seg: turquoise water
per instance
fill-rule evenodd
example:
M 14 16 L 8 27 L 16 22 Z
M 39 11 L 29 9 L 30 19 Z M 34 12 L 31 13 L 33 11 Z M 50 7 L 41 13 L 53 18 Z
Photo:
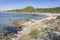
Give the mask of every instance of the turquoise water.
M 23 20 L 28 19 L 40 19 L 48 17 L 46 15 L 38 14 L 17 14 L 11 13 L 13 14 L 5 13 L 0 13 L 0 19 L 4 19 L 2 20 L 9 19 L 14 19 L 12 20 L 17 19 Z
M 48 16 L 40 14 L 21 14 L 17 13 L 19 14 L 15 13 L 16 14 L 12 13 L 13 14 L 7 13 L 0 13 L 0 29 L 5 27 L 8 26 L 12 26 L 12 20 L 22 20 L 22 21 L 26 19 L 30 19 L 30 20 L 34 19 L 35 20 L 44 18 L 48 17 Z

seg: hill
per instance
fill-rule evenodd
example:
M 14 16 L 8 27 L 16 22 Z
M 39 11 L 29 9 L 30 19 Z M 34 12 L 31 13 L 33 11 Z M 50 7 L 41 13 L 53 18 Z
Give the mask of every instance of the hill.
M 50 8 L 35 8 L 31 6 L 28 6 L 28 7 L 21 9 L 12 10 L 8 10 L 8 12 L 28 12 L 33 13 L 31 12 L 36 13 L 34 12 L 43 13 L 60 13 L 60 7 Z
M 53 8 L 41 8 L 35 9 L 39 12 L 43 12 L 54 13 L 60 13 L 60 7 L 57 7 Z

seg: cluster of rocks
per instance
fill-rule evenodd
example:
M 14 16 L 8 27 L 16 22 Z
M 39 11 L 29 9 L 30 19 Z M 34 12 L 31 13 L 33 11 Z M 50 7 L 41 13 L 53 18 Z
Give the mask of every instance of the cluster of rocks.
M 49 32 L 46 38 L 44 39 L 47 40 L 60 40 L 60 32 L 54 31 L 53 32 Z
M 20 27 L 14 27 L 8 26 L 2 29 L 4 30 L 0 32 L 0 40 L 1 40 L 5 39 L 4 40 L 8 39 L 9 40 L 11 36 L 12 38 L 14 36 L 14 34 L 18 34 L 18 31 L 21 31 L 23 29 L 20 25 Z
M 60 40 L 60 19 L 56 19 L 56 21 L 55 19 L 53 23 L 51 20 L 48 24 L 51 24 L 48 26 L 51 30 L 51 33 L 50 31 L 45 39 L 46 40 Z
M 47 27 L 48 29 L 49 27 L 50 32 L 44 32 L 45 30 L 42 32 L 42 31 L 39 33 L 43 32 L 42 33 L 41 35 L 40 34 L 38 38 L 33 40 L 60 40 L 60 19 L 56 19 L 54 20 L 47 20 L 42 23 L 43 25 L 42 24 L 43 28 L 45 24 Z M 42 36 L 43 37 L 39 37 L 41 36 Z M 40 28 L 41 28 L 41 27 L 40 26 Z M 43 34 L 43 33 L 44 33 L 45 34 Z M 30 40 L 31 40 L 31 39 L 30 38 Z

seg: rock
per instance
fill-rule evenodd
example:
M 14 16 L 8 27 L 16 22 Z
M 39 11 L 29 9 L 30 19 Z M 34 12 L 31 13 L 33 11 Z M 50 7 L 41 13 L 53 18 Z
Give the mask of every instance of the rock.
M 54 31 L 49 33 L 48 32 L 47 38 L 46 36 L 45 40 L 60 40 L 60 32 Z
M 56 31 L 60 32 L 60 27 L 56 27 L 56 29 L 55 27 Z

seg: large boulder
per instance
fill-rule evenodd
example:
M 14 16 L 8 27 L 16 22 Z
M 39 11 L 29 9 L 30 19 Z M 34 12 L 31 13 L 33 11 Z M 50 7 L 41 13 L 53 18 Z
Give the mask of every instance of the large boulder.
M 60 40 L 60 32 L 54 31 L 49 33 L 48 34 L 48 35 L 45 40 Z

